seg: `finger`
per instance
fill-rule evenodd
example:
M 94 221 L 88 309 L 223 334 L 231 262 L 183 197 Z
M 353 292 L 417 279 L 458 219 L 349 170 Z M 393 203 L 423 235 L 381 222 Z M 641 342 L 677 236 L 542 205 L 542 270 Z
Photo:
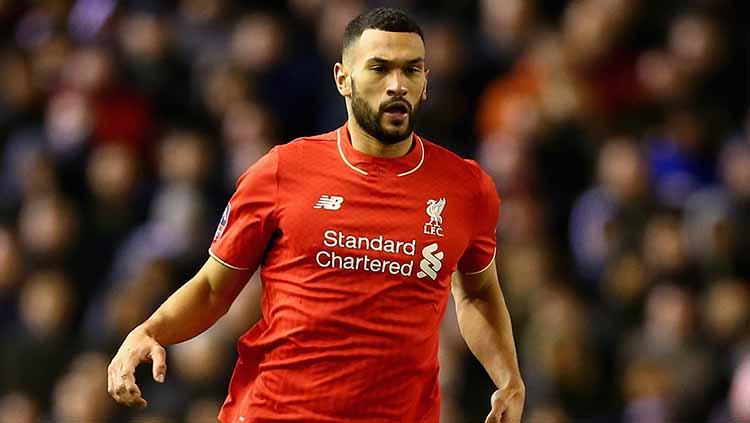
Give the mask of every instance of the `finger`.
M 116 392 L 118 402 L 129 407 L 139 405 L 144 402 L 141 396 L 141 392 L 135 381 L 134 368 L 131 366 L 124 365 L 120 370 L 121 371 L 115 373 L 115 394 Z
M 113 366 L 111 362 L 107 369 L 107 388 L 109 395 L 113 397 L 114 399 L 115 392 L 114 388 L 113 375 Z
M 138 408 L 146 406 L 146 401 L 142 398 L 142 394 L 139 387 L 133 382 L 124 382 L 124 393 L 120 394 L 121 403 L 129 407 L 138 407 Z
M 165 375 L 167 367 L 166 364 L 166 352 L 164 348 L 159 345 L 154 345 L 149 353 L 149 357 L 152 361 L 152 372 L 154 380 L 158 382 L 164 382 Z
M 127 404 L 128 407 L 137 408 L 143 408 L 147 406 L 147 401 L 139 395 L 132 398 Z
M 122 401 L 121 404 L 132 408 L 142 408 L 146 406 L 147 404 L 146 400 L 141 397 L 140 395 L 135 395 L 137 396 L 132 396 L 127 399 Z
M 127 395 L 127 389 L 123 381 L 114 383 L 114 392 L 113 397 L 118 404 L 125 405 L 127 404 L 127 400 L 129 399 Z

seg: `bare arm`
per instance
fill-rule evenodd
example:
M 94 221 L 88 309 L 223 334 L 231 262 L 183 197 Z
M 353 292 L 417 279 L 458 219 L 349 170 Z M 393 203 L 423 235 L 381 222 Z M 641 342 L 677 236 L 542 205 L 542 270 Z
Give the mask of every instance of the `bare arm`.
M 470 349 L 484 367 L 498 389 L 492 397 L 492 410 L 486 422 L 520 422 L 525 396 L 525 388 L 520 375 L 510 318 L 499 283 L 494 261 L 489 267 L 480 273 L 470 274 L 455 273 L 452 282 L 452 291 L 455 301 L 458 320 L 460 330 Z
M 250 271 L 239 271 L 223 265 L 210 256 L 203 266 L 194 277 L 175 292 L 154 312 L 152 316 L 135 330 L 141 330 L 163 345 L 169 345 L 185 341 L 194 337 L 206 330 L 228 311 L 231 305 L 252 275 Z
M 136 383 L 134 375 L 136 366 L 143 362 L 153 362 L 153 378 L 162 383 L 166 372 L 166 353 L 163 346 L 181 342 L 193 338 L 207 329 L 226 313 L 251 276 L 251 272 L 232 269 L 210 257 L 194 277 L 175 292 L 142 324 L 135 328 L 126 338 L 108 368 L 108 389 L 111 396 L 119 403 L 124 405 L 142 407 L 146 404 Z

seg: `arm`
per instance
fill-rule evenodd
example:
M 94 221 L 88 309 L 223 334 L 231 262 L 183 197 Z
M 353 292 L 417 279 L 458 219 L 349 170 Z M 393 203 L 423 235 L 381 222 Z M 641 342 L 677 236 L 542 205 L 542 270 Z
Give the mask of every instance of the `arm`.
M 140 330 L 152 337 L 159 343 L 163 345 L 169 345 L 182 342 L 198 335 L 210 327 L 221 317 L 228 312 L 229 308 L 252 275 L 248 270 L 241 271 L 233 269 L 223 265 L 210 256 L 207 261 L 194 277 L 175 292 L 141 325 L 134 330 Z
M 166 372 L 166 354 L 163 346 L 177 343 L 193 338 L 207 329 L 226 313 L 251 276 L 251 271 L 230 269 L 210 256 L 204 265 L 193 278 L 175 292 L 143 323 L 130 332 L 110 364 L 108 370 L 108 391 L 119 404 L 142 407 L 147 404 L 135 382 L 134 372 L 138 364 L 149 361 L 153 363 L 153 378 L 162 383 Z
M 455 273 L 452 282 L 452 293 L 454 297 L 460 331 L 471 351 L 485 368 L 498 389 L 492 396 L 492 410 L 486 421 L 488 423 L 512 422 L 517 423 L 521 421 L 525 396 L 525 388 L 519 371 L 510 318 L 499 283 L 494 261 L 489 267 L 479 273 L 469 274 Z

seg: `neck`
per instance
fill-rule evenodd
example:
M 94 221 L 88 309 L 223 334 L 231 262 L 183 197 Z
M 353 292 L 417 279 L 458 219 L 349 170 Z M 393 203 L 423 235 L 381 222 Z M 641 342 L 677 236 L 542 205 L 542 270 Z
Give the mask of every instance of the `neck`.
M 398 157 L 406 155 L 410 150 L 412 142 L 412 134 L 410 133 L 405 139 L 393 144 L 385 144 L 379 140 L 373 137 L 362 129 L 358 124 L 355 119 L 349 119 L 347 125 L 352 146 L 355 150 L 368 155 L 378 157 Z

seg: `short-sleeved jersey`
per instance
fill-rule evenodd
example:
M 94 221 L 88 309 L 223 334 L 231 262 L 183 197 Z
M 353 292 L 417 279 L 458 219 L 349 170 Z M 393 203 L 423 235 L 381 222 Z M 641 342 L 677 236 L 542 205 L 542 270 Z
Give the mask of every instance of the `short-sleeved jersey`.
M 373 157 L 353 149 L 346 125 L 331 133 L 297 140 L 274 148 L 243 174 L 221 220 L 209 252 L 215 259 L 232 268 L 255 270 L 260 265 L 263 286 L 262 319 L 238 341 L 239 356 L 219 418 L 223 422 L 261 423 L 266 422 L 439 422 L 438 329 L 450 294 L 451 274 L 457 270 L 466 273 L 480 273 L 494 262 L 499 200 L 493 183 L 478 165 L 414 134 L 410 152 L 398 158 Z

